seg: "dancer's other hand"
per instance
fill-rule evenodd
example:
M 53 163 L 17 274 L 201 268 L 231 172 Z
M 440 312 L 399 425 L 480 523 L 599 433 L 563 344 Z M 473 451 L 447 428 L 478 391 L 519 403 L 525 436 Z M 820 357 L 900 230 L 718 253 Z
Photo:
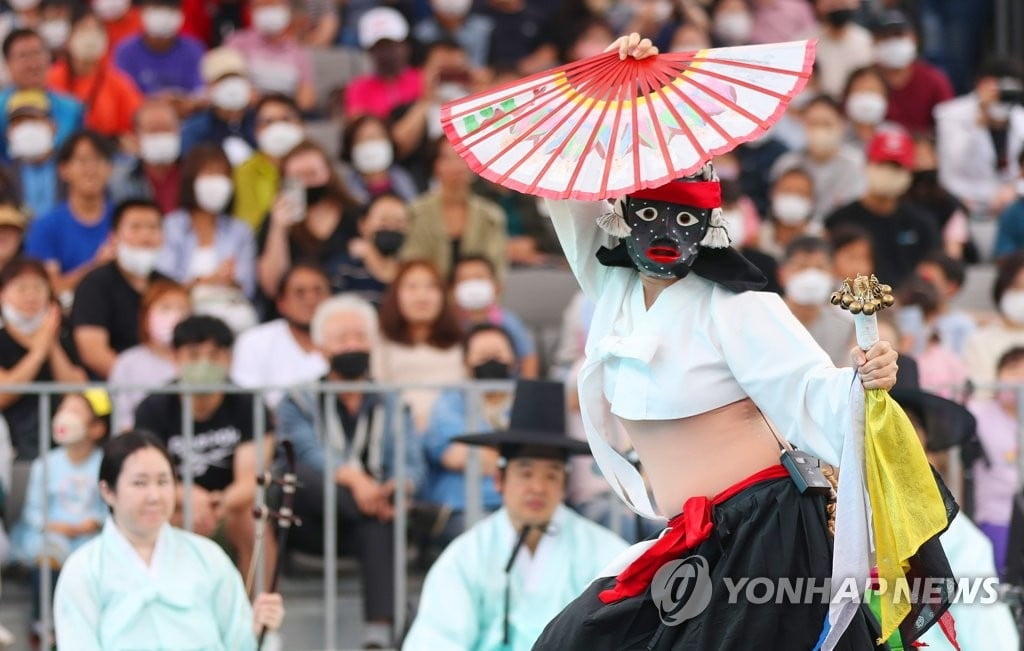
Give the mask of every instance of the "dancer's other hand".
M 605 52 L 614 51 L 618 51 L 620 60 L 625 60 L 627 56 L 631 56 L 639 60 L 659 53 L 658 47 L 654 46 L 651 40 L 646 38 L 642 38 L 639 33 L 633 33 L 619 38 L 606 48 Z
M 275 631 L 279 629 L 283 621 L 285 613 L 282 596 L 278 593 L 260 593 L 253 602 L 254 623 L 254 627 L 257 633 L 265 627 L 270 631 Z
M 855 347 L 851 352 L 851 358 L 865 388 L 889 390 L 895 385 L 898 369 L 897 361 L 898 353 L 888 341 L 878 341 L 865 351 Z

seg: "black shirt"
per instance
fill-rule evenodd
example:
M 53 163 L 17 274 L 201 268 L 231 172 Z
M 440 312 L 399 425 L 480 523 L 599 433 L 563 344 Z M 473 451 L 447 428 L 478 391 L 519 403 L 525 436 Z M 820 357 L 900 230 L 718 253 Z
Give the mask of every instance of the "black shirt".
M 826 228 L 831 231 L 838 226 L 848 224 L 865 229 L 871 236 L 874 255 L 875 273 L 881 282 L 897 286 L 913 273 L 918 263 L 940 246 L 939 235 L 932 220 L 918 208 L 908 202 L 901 202 L 891 215 L 879 215 L 870 211 L 858 200 L 835 211 L 825 221 Z
M 30 460 L 36 458 L 39 452 L 38 440 L 39 436 L 39 399 L 37 395 L 32 394 L 19 397 L 1 412 L 8 425 L 17 460 Z M 0 367 L 9 370 L 16 366 L 29 351 L 14 339 L 6 328 L 0 328 Z M 38 372 L 31 382 L 51 382 L 54 378 L 49 359 L 41 364 Z M 59 397 L 54 397 L 51 403 L 51 414 L 55 412 Z M 67 341 L 61 341 L 66 348 Z
M 254 440 L 253 401 L 252 395 L 224 394 L 222 403 L 207 421 L 193 421 L 192 469 L 195 484 L 211 491 L 222 490 L 234 480 L 233 465 L 235 449 L 241 442 Z M 183 476 L 184 439 L 182 435 L 181 400 L 178 395 L 158 394 L 147 397 L 137 408 L 135 416 L 135 427 L 152 432 L 165 442 L 175 464 L 179 477 Z M 269 412 L 264 419 L 267 424 L 271 422 Z
M 93 269 L 83 277 L 76 291 L 70 317 L 71 329 L 84 325 L 103 327 L 109 333 L 109 345 L 114 351 L 119 353 L 139 343 L 138 327 L 142 295 L 129 283 L 114 261 Z M 150 282 L 168 277 L 154 271 L 149 278 Z

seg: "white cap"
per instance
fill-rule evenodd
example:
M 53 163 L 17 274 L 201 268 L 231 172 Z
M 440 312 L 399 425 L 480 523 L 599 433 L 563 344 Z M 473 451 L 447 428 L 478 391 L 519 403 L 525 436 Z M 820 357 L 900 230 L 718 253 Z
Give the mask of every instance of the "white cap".
M 368 49 L 379 41 L 384 39 L 401 42 L 406 40 L 409 34 L 409 27 L 403 16 L 395 9 L 388 7 L 377 7 L 365 13 L 360 19 L 358 25 L 358 37 L 360 46 L 364 49 Z

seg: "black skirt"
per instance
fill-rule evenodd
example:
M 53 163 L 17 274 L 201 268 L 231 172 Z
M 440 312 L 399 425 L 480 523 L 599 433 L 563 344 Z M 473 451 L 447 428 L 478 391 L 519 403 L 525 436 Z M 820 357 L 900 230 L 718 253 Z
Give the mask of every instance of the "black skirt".
M 792 586 L 800 576 L 822 586 L 832 571 L 832 540 L 827 528 L 826 497 L 800 494 L 789 477 L 757 483 L 712 509 L 714 528 L 711 536 L 681 557 L 703 556 L 711 578 L 710 599 L 706 608 L 694 617 L 676 625 L 664 625 L 659 604 L 653 599 L 651 586 L 642 594 L 605 605 L 597 594 L 615 585 L 615 577 L 599 578 L 550 622 L 535 645 L 533 651 L 624 651 L 628 650 L 691 651 L 812 651 L 821 637 L 828 611 L 828 594 L 805 603 L 784 597 L 765 602 L 765 590 L 741 589 L 731 604 L 729 586 L 736 587 L 743 578 L 751 581 L 762 576 L 777 586 L 775 579 L 786 579 Z M 841 651 L 889 650 L 888 645 L 875 646 L 880 630 L 867 605 L 863 605 L 836 648 Z

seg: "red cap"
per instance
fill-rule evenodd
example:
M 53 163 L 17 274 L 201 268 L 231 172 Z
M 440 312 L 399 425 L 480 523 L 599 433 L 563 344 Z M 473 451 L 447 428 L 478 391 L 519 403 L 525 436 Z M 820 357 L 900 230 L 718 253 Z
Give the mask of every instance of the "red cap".
M 896 163 L 907 169 L 913 169 L 915 156 L 913 139 L 906 132 L 900 129 L 883 129 L 876 133 L 868 145 L 867 154 L 868 161 L 873 163 L 890 162 Z

